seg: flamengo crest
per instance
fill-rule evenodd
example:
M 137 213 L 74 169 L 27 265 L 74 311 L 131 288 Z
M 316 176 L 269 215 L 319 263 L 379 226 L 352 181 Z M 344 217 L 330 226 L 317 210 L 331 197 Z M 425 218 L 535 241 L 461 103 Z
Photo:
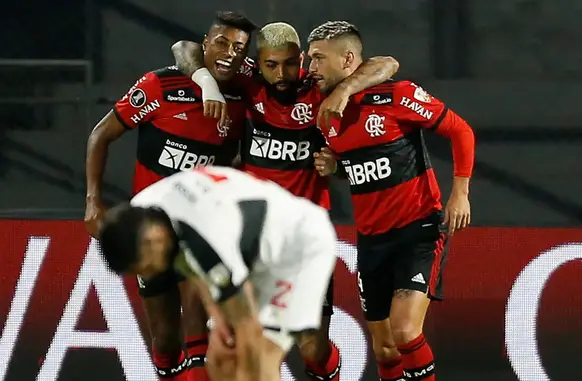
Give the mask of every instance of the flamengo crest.
M 371 137 L 377 137 L 381 136 L 385 134 L 384 123 L 385 117 L 377 114 L 370 114 L 367 119 L 365 123 L 365 130 L 369 133 Z
M 300 124 L 304 124 L 309 122 L 313 120 L 312 104 L 300 103 L 295 104 L 291 114 L 292 119 L 296 121 Z

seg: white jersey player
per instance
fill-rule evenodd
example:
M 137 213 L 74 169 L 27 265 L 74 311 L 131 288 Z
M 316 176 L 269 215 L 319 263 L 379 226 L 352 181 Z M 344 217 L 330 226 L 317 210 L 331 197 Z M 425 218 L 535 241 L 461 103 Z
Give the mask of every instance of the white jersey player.
M 233 361 L 222 369 L 214 369 L 216 379 L 226 380 L 232 377 L 237 380 L 278 380 L 281 361 L 294 342 L 295 334 L 318 328 L 326 291 L 335 263 L 335 232 L 326 210 L 304 199 L 296 197 L 277 185 L 230 168 L 209 167 L 175 174 L 152 185 L 135 196 L 131 202 L 111 209 L 103 220 L 100 237 L 103 254 L 110 268 L 115 272 L 136 274 L 146 279 L 173 266 L 198 284 L 210 316 L 214 318 L 225 342 L 229 325 L 234 331 Z M 212 364 L 212 343 L 218 342 L 212 339 L 207 361 Z M 215 362 L 220 365 L 228 363 L 224 358 Z

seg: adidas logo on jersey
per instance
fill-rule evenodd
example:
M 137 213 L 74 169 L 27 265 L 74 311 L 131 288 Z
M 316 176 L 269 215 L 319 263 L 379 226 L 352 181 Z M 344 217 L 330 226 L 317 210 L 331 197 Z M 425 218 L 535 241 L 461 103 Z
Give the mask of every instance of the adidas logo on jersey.
M 337 135 L 337 133 L 334 127 L 332 126 L 329 131 L 328 133 L 328 137 L 336 137 Z
M 169 139 L 167 139 L 164 147 L 158 160 L 159 165 L 181 171 L 190 170 L 197 167 L 212 165 L 215 161 L 215 156 L 199 155 L 187 151 L 187 145 L 185 144 L 175 142 Z
M 187 116 L 185 112 L 172 116 L 175 118 L 183 120 L 188 120 Z
M 415 275 L 415 276 L 411 278 L 411 282 L 412 281 L 417 283 L 426 284 L 426 282 L 422 274 L 423 273 L 419 273 Z
M 265 113 L 264 111 L 264 107 L 262 102 L 255 104 L 254 108 L 259 112 L 263 114 Z

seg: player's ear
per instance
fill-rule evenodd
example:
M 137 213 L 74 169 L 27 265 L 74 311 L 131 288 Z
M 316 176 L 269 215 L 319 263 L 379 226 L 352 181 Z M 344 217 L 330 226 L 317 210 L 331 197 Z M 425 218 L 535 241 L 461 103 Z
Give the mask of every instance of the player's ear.
M 347 50 L 344 55 L 344 67 L 342 68 L 346 69 L 352 66 L 352 65 L 355 60 L 355 56 L 353 52 L 349 50 Z
M 202 49 L 204 53 L 207 49 L 207 46 L 209 41 L 208 39 L 208 35 L 204 35 L 203 41 L 202 44 Z
M 303 65 L 305 61 L 305 53 L 303 50 L 300 54 L 300 67 L 303 67 Z

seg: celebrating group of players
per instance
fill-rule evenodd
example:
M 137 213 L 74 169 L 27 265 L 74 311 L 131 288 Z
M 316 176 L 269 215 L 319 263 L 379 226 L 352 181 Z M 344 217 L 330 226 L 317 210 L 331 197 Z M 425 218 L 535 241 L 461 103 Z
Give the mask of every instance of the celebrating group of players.
M 152 340 L 152 358 L 161 378 L 174 381 L 227 380 L 278 380 L 281 361 L 293 343 L 298 345 L 309 375 L 313 380 L 339 380 L 341 361 L 338 349 L 328 338 L 332 312 L 335 233 L 325 210 L 329 209 L 328 176 L 340 176 L 349 180 L 358 236 L 358 281 L 362 308 L 368 324 L 381 380 L 435 380 L 434 356 L 421 331 L 430 300 L 442 298 L 441 281 L 447 237 L 471 223 L 468 194 L 474 154 L 474 134 L 465 121 L 413 82 L 391 80 L 399 65 L 392 57 L 377 57 L 364 61 L 361 37 L 355 26 L 343 21 L 325 22 L 308 35 L 309 72 L 302 69 L 304 57 L 297 31 L 287 23 L 268 23 L 257 32 L 257 62 L 246 57 L 255 24 L 235 12 L 219 12 L 202 43 L 183 41 L 172 46 L 177 65 L 146 73 L 96 126 L 88 141 L 86 222 L 89 232 L 100 240 L 104 256 L 113 271 L 136 274 Z M 100 194 L 109 145 L 132 128 L 139 132 L 132 202 L 105 211 Z M 451 195 L 443 212 L 440 193 L 423 138 L 425 128 L 447 137 L 452 141 L 455 176 Z M 210 337 L 206 326 L 210 315 L 212 324 Z

